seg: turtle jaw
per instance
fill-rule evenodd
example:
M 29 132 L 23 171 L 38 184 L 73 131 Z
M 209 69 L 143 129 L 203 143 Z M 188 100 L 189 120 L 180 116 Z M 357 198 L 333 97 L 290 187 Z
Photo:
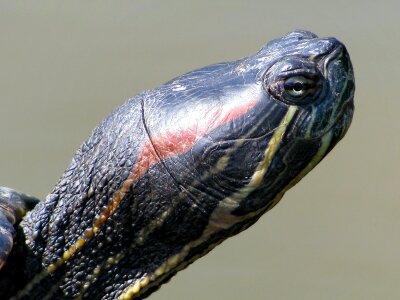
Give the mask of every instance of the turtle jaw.
M 308 114 L 308 117 L 304 117 L 302 126 L 298 130 L 298 136 L 311 140 L 322 138 L 333 131 L 338 131 L 342 134 L 333 134 L 340 140 L 347 131 L 351 123 L 354 110 L 354 104 L 353 100 L 355 87 L 353 70 L 349 56 L 345 47 L 340 42 L 333 38 L 328 38 L 331 42 L 331 49 L 322 57 L 313 57 L 312 59 L 317 60 L 318 67 L 321 73 L 326 80 L 326 85 L 320 99 L 316 103 L 304 108 L 304 116 Z
M 337 46 L 327 58 L 324 63 L 324 69 L 327 74 L 326 76 L 330 78 L 330 82 L 332 86 L 332 93 L 330 97 L 338 97 L 332 101 L 332 111 L 327 125 L 321 136 L 325 135 L 331 132 L 340 140 L 345 134 L 349 128 L 351 123 L 354 111 L 354 88 L 355 88 L 353 71 L 349 57 L 344 46 Z M 343 85 L 338 84 L 336 78 L 329 74 L 340 64 L 345 65 L 343 74 L 346 78 Z
M 323 141 L 329 138 L 330 142 L 329 141 L 329 146 L 324 156 L 328 154 L 333 147 L 342 139 L 347 132 L 351 124 L 354 110 L 354 106 L 352 100 L 345 105 L 343 109 L 343 113 L 339 115 L 331 127 L 330 127 L 318 138 L 323 146 Z

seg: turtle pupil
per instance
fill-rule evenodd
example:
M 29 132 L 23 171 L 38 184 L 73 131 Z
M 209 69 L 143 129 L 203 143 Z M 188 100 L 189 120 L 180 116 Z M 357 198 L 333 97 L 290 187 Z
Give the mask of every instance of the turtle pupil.
M 304 76 L 298 75 L 287 78 L 284 82 L 283 87 L 286 93 L 289 97 L 292 97 L 300 100 L 308 96 L 312 96 L 317 90 L 317 79 L 315 78 L 309 78 Z
M 298 92 L 301 91 L 304 87 L 303 83 L 300 82 L 296 82 L 293 87 L 294 91 Z

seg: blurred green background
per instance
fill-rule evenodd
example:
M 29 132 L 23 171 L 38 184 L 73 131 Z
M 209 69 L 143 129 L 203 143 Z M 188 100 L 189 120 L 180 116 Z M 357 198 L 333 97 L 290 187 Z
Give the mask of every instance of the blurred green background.
M 0 1 L 0 183 L 44 198 L 67 166 L 76 150 L 91 131 L 113 108 L 139 92 L 156 86 L 182 73 L 215 62 L 231 60 L 254 53 L 266 42 L 297 28 L 309 29 L 321 36 L 335 36 L 346 44 L 354 64 L 356 80 L 356 109 L 353 124 L 347 136 L 324 161 L 299 184 L 287 193 L 283 200 L 250 229 L 226 242 L 179 274 L 149 299 L 170 299 L 241 299 L 400 299 L 400 101 L 399 97 L 400 1 L 235 1 L 138 1 Z

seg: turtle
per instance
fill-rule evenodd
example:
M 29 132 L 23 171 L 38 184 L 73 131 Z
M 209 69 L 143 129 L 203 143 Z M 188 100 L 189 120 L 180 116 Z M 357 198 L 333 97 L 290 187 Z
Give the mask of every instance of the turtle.
M 233 61 L 214 64 L 189 72 L 150 90 L 146 90 L 125 102 L 104 119 L 76 152 L 70 165 L 45 200 L 41 201 L 33 197 L 5 187 L 0 189 L 0 299 L 144 299 L 173 277 L 176 273 L 207 253 L 226 239 L 243 231 L 252 225 L 266 212 L 275 206 L 286 192 L 317 165 L 347 132 L 353 117 L 355 84 L 352 65 L 346 47 L 334 37 L 321 38 L 306 30 L 296 30 L 265 44 L 256 54 Z

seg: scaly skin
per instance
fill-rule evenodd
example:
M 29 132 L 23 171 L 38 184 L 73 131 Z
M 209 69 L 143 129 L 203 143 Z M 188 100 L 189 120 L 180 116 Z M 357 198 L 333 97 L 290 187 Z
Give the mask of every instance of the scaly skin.
M 286 191 L 311 170 L 334 146 L 343 136 L 349 127 L 353 112 L 354 77 L 349 57 L 343 45 L 334 38 L 318 38 L 310 32 L 298 31 L 266 44 L 257 54 L 236 61 L 212 65 L 183 75 L 152 90 L 141 93 L 112 112 L 95 130 L 74 156 L 71 164 L 47 198 L 36 206 L 18 226 L 17 243 L 5 265 L 19 263 L 8 291 L 0 291 L 2 298 L 13 296 L 19 299 L 144 299 L 179 271 L 229 237 L 249 227 L 278 202 Z M 0 273 L 0 283 L 8 276 L 3 269 Z

